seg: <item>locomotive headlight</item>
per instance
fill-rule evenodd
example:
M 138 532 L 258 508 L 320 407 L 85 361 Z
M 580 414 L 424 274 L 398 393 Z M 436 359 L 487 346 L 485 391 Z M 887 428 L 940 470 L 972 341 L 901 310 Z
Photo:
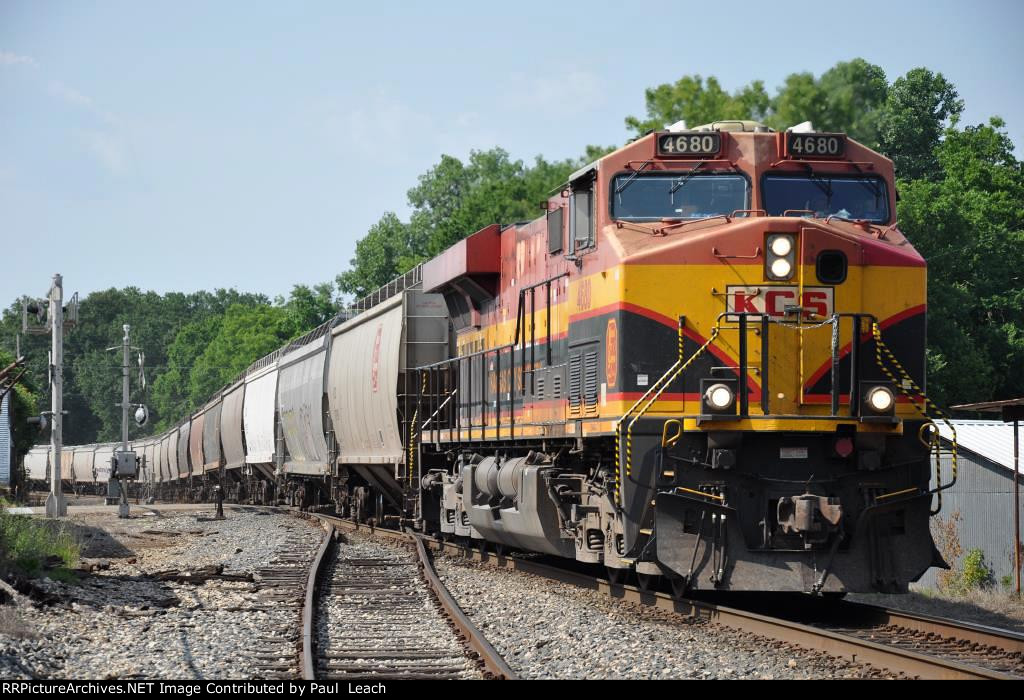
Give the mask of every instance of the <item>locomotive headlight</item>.
M 713 409 L 717 411 L 723 411 L 729 408 L 735 402 L 735 395 L 730 387 L 722 383 L 711 385 L 704 393 L 704 397 L 708 405 Z
M 716 419 L 729 420 L 734 419 L 737 413 L 738 395 L 739 388 L 738 379 L 713 377 L 700 379 L 701 415 L 704 419 Z
M 734 397 L 730 388 L 723 384 L 716 384 L 709 388 L 706 393 L 706 397 L 710 405 L 717 409 L 721 410 L 727 408 L 733 401 Z
M 765 275 L 767 279 L 775 281 L 782 281 L 789 280 L 793 275 L 796 261 L 795 240 L 794 235 L 780 234 L 768 235 L 766 240 Z
M 792 270 L 792 266 L 789 261 L 783 258 L 779 258 L 772 262 L 770 268 L 772 275 L 776 278 L 785 279 L 790 277 Z
M 786 236 L 778 236 L 773 238 L 770 244 L 770 249 L 772 254 L 780 257 L 784 257 L 788 255 L 792 249 L 792 241 L 790 237 Z
M 895 400 L 894 396 L 891 390 L 886 387 L 875 387 L 869 391 L 866 398 L 868 405 L 875 413 L 882 414 L 890 412 L 893 408 Z

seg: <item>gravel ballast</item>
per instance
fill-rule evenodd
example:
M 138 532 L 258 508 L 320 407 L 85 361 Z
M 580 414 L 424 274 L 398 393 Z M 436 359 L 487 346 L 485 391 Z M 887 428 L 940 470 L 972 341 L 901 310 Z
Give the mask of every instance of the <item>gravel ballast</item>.
M 350 536 L 337 545 L 336 555 L 323 580 L 317 618 L 318 651 L 322 673 L 343 678 L 343 672 L 369 678 L 371 674 L 383 674 L 397 678 L 405 676 L 416 678 L 479 679 L 481 675 L 476 662 L 470 659 L 419 571 L 417 556 L 408 549 Z
M 114 515 L 85 515 L 69 518 L 83 544 L 83 560 L 110 567 L 84 575 L 71 585 L 43 578 L 38 587 L 58 598 L 54 605 L 14 607 L 6 604 L 0 622 L 0 677 L 9 678 L 111 679 L 116 678 L 194 679 L 252 678 L 258 673 L 250 654 L 253 640 L 260 637 L 273 620 L 273 611 L 261 610 L 258 573 L 254 582 L 213 579 L 197 584 L 155 580 L 154 573 L 222 565 L 225 574 L 254 574 L 283 549 L 294 549 L 296 538 L 315 547 L 323 535 L 318 525 L 284 513 L 255 508 L 227 508 L 225 521 L 212 520 L 212 511 L 144 515 L 137 511 L 130 520 L 120 520 Z
M 515 671 L 527 679 L 790 679 L 873 678 L 892 677 L 886 672 L 810 650 L 805 650 L 710 623 L 690 620 L 614 600 L 602 594 L 520 572 L 489 569 L 466 560 L 439 556 L 436 563 L 440 576 L 458 602 Z

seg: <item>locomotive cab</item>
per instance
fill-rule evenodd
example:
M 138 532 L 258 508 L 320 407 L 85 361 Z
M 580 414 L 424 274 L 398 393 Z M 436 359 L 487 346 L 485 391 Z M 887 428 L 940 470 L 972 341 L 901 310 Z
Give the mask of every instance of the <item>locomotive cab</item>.
M 835 591 L 902 590 L 936 561 L 927 522 L 931 501 L 927 456 L 917 438 L 922 419 L 912 400 L 924 385 L 925 263 L 895 226 L 892 162 L 842 135 L 807 131 L 773 132 L 757 124 L 732 122 L 649 135 L 610 156 L 599 165 L 608 204 L 600 209 L 606 246 L 618 253 L 615 293 L 623 299 L 602 321 L 616 326 L 616 346 L 602 348 L 624 370 L 602 388 L 603 404 L 613 414 L 617 472 L 611 481 L 622 544 L 604 560 L 645 573 L 666 573 L 694 589 Z

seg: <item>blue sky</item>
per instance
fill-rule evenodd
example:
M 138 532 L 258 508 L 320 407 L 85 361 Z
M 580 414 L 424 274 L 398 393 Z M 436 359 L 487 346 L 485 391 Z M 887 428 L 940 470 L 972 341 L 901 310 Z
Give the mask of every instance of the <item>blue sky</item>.
M 622 118 L 643 113 L 643 89 L 691 73 L 717 76 L 729 90 L 760 77 L 772 92 L 788 73 L 805 70 L 819 74 L 839 61 L 859 56 L 882 66 L 891 80 L 918 65 L 940 71 L 956 84 L 967 105 L 966 122 L 979 122 L 1000 114 L 1017 144 L 1024 143 L 1022 3 L 1015 1 L 821 3 L 806 11 L 807 2 L 709 4 L 673 2 L 644 6 L 626 2 L 402 3 L 384 0 L 356 7 L 344 2 L 0 2 L 0 240 L 11 255 L 0 278 L 0 305 L 22 294 L 44 295 L 53 272 L 62 272 L 68 292 L 132 285 L 161 292 L 232 287 L 275 295 L 288 292 L 292 284 L 328 281 L 347 266 L 357 239 L 388 209 L 406 215 L 405 191 L 445 152 L 463 158 L 471 150 L 501 145 L 519 159 L 577 157 L 587 144 L 619 144 L 628 136 Z

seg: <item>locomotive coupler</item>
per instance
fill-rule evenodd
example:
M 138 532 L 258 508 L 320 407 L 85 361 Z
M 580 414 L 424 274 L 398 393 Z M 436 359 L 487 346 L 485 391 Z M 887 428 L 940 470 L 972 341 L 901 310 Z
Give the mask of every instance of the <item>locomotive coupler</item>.
M 806 493 L 796 496 L 780 498 L 777 507 L 777 520 L 784 534 L 797 534 L 803 537 L 805 549 L 811 549 L 814 545 L 824 543 L 835 532 L 839 529 L 842 516 L 842 506 L 837 498 Z

